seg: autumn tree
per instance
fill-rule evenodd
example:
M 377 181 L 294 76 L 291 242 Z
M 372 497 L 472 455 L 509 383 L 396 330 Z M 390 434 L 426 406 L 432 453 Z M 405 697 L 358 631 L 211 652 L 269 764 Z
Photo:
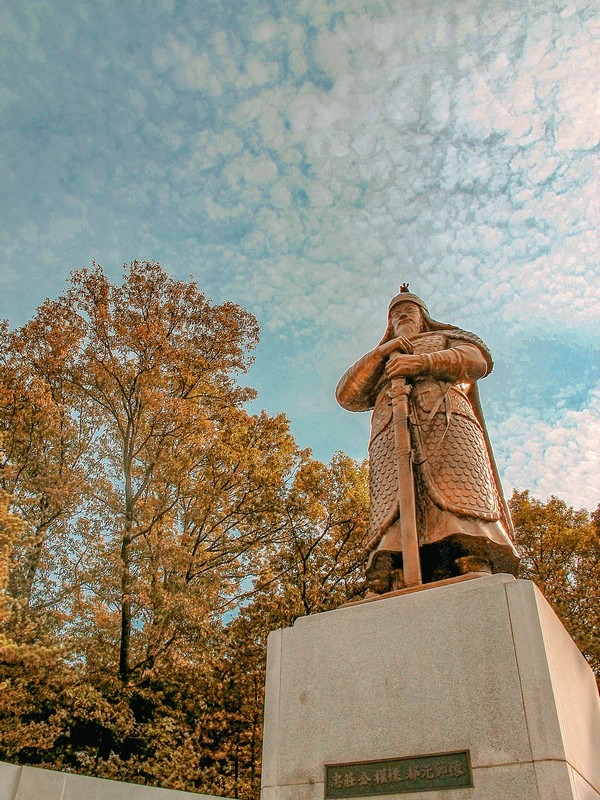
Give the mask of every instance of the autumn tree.
M 290 624 L 298 617 L 334 608 L 345 602 L 354 599 L 365 590 L 363 575 L 366 556 L 366 528 L 368 508 L 368 468 L 366 462 L 358 463 L 342 453 L 337 453 L 327 465 L 309 458 L 299 461 L 291 479 L 285 498 L 283 523 L 274 547 L 266 550 L 261 576 L 256 589 L 278 594 L 287 615 L 284 619 Z
M 99 266 L 73 273 L 68 289 L 57 300 L 47 300 L 28 324 L 11 332 L 5 322 L 0 329 L 0 431 L 5 435 L 0 480 L 23 524 L 5 549 L 11 624 L 17 645 L 0 666 L 10 689 L 19 735 L 12 738 L 7 705 L 5 734 L 0 733 L 0 757 L 116 778 L 249 797 L 258 796 L 266 636 L 271 628 L 291 624 L 297 616 L 333 608 L 361 594 L 368 491 L 367 468 L 338 453 L 327 466 L 297 448 L 284 415 L 249 414 L 243 406 L 254 394 L 237 380 L 249 367 L 258 332 L 255 318 L 234 304 L 211 305 L 194 283 L 173 280 L 156 264 L 136 262 L 125 268 L 122 285 L 112 285 Z M 29 660 L 27 647 L 42 645 L 47 649 Z
M 15 618 L 23 617 L 21 605 L 24 601 L 22 597 L 12 595 L 10 589 L 11 556 L 20 539 L 27 535 L 27 523 L 11 509 L 13 505 L 11 496 L 0 488 L 0 752 L 4 757 L 11 758 L 18 752 L 44 750 L 59 734 L 59 726 L 53 726 L 47 719 L 39 720 L 39 709 L 53 693 L 52 676 L 61 670 L 62 664 L 59 648 L 41 637 L 39 629 L 31 620 L 19 637 L 15 637 Z M 0 438 L 0 464 L 4 464 L 4 453 Z
M 292 625 L 298 617 L 333 609 L 360 596 L 364 589 L 365 536 L 368 513 L 368 471 L 366 462 L 359 463 L 339 452 L 326 464 L 314 460 L 306 452 L 299 453 L 288 476 L 281 511 L 281 522 L 274 537 L 266 544 L 252 590 L 224 631 L 222 648 L 207 677 L 219 689 L 207 692 L 211 707 L 202 727 L 215 746 L 208 747 L 210 766 L 227 796 L 258 800 L 260 793 L 260 766 L 267 637 L 271 630 Z
M 25 527 L 23 520 L 11 512 L 12 499 L 5 490 L 0 489 L 0 625 L 5 625 L 10 615 L 10 608 L 11 600 L 8 587 L 10 567 L 10 558 L 16 544 Z M 0 437 L 0 459 L 4 458 L 2 447 L 2 440 Z
M 62 378 L 55 375 L 49 364 L 32 364 L 23 351 L 25 342 L 18 332 L 9 333 L 7 322 L 0 324 L 0 434 L 3 443 L 0 465 L 0 487 L 11 496 L 11 501 L 24 525 L 22 533 L 12 550 L 9 577 L 9 592 L 21 607 L 29 610 L 39 626 L 50 619 L 60 592 L 55 580 L 56 572 L 49 560 L 48 541 L 64 539 L 71 516 L 81 502 L 81 484 L 84 478 L 81 460 L 91 433 L 85 429 L 85 420 L 77 412 L 77 400 L 68 391 Z
M 520 492 L 515 490 L 510 500 L 510 509 L 515 527 L 517 543 L 522 553 L 520 576 L 536 583 L 555 610 L 596 674 L 600 679 L 600 530 L 598 524 L 598 510 L 591 515 L 584 509 L 576 510 L 555 496 L 550 497 L 545 503 L 532 497 L 528 490 Z
M 122 285 L 112 285 L 99 266 L 73 273 L 68 290 L 56 300 L 47 300 L 28 324 L 12 332 L 5 322 L 1 328 L 0 430 L 4 437 L 0 481 L 25 523 L 18 536 L 10 539 L 7 584 L 13 599 L 11 625 L 23 637 L 40 635 L 39 619 L 47 618 L 46 631 L 55 633 L 68 657 L 64 685 L 39 712 L 47 730 L 55 730 L 56 710 L 61 708 L 60 758 L 72 768 L 91 769 L 86 750 L 133 763 L 141 727 L 160 716 L 169 703 L 152 702 L 155 713 L 144 712 L 144 694 L 156 682 L 155 697 L 161 697 L 160 680 L 207 655 L 223 623 L 223 614 L 238 601 L 255 553 L 278 529 L 285 486 L 283 478 L 292 465 L 297 449 L 284 416 L 250 415 L 242 407 L 255 393 L 237 381 L 249 366 L 259 330 L 253 317 L 235 304 L 212 305 L 193 282 L 175 281 L 156 264 L 135 262 L 125 269 Z M 86 712 L 87 724 L 76 711 L 73 697 Z
M 257 436 L 269 446 L 269 432 L 292 443 L 282 420 L 250 419 L 241 408 L 254 392 L 239 385 L 235 376 L 246 371 L 258 334 L 255 318 L 234 304 L 211 305 L 193 282 L 179 282 L 167 276 L 157 264 L 133 262 L 126 270 L 122 286 L 111 285 L 99 266 L 72 274 L 71 286 L 59 299 L 46 301 L 32 321 L 11 335 L 4 327 L 4 397 L 2 426 L 10 437 L 4 481 L 33 531 L 13 577 L 28 599 L 37 578 L 39 595 L 44 553 L 54 556 L 47 573 L 63 578 L 58 594 L 69 586 L 76 601 L 69 613 L 85 617 L 96 610 L 114 618 L 114 608 L 119 608 L 119 674 L 124 683 L 153 656 L 132 642 L 142 623 L 149 623 L 155 635 L 160 613 L 148 621 L 149 596 L 162 607 L 170 586 L 196 581 L 223 568 L 225 558 L 231 568 L 259 536 L 259 518 L 267 497 L 257 500 L 257 487 L 242 466 L 243 436 Z M 188 564 L 168 562 L 168 541 L 177 538 L 177 557 L 187 548 Z M 234 498 L 234 481 L 228 471 L 248 486 Z M 206 588 L 205 609 L 216 604 Z M 277 449 L 283 467 L 287 447 Z M 59 546 L 44 546 L 52 535 Z M 274 456 L 268 468 L 275 477 Z

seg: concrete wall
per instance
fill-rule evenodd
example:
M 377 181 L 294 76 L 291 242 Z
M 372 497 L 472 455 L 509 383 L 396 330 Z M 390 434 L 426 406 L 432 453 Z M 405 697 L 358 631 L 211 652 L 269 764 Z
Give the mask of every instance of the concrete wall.
M 211 795 L 204 795 L 183 791 L 177 791 L 78 775 L 0 762 L 0 800 L 224 800 Z

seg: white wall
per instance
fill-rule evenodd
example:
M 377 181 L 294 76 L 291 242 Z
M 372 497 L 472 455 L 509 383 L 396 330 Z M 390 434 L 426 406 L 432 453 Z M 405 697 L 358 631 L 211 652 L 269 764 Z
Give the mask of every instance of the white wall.
M 183 791 L 177 791 L 78 775 L 0 762 L 0 800 L 220 800 L 212 795 L 204 795 Z

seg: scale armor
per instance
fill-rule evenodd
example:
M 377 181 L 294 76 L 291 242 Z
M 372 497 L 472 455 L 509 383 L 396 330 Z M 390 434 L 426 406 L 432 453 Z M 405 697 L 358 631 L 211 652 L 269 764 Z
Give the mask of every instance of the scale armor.
M 417 477 L 416 483 L 428 496 L 418 498 L 418 506 L 430 501 L 440 509 L 457 515 L 490 522 L 502 519 L 503 513 L 483 429 L 466 394 L 454 383 L 431 379 L 418 379 L 410 395 L 410 426 Z M 372 417 L 369 453 L 371 501 L 369 523 L 369 549 L 375 549 L 384 532 L 398 516 L 398 495 L 397 464 L 391 402 L 387 393 L 389 382 L 384 375 L 375 390 L 377 398 Z M 413 343 L 415 354 L 432 353 L 447 349 L 451 340 L 475 344 L 482 352 L 490 370 L 492 366 L 490 352 L 482 341 L 472 333 L 455 329 L 448 331 L 438 331 L 419 336 Z M 428 531 L 421 529 L 421 545 L 429 541 Z

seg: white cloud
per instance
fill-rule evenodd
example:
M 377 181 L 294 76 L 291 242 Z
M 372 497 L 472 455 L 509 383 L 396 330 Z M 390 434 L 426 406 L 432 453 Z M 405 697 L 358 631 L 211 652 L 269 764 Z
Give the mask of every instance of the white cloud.
M 232 130 L 216 131 L 211 129 L 207 129 L 196 135 L 190 143 L 191 155 L 184 168 L 184 172 L 209 169 L 213 167 L 220 161 L 225 159 L 229 160 L 232 156 L 236 156 L 243 148 L 243 140 Z
M 3 8 L 0 12 L 0 24 L 5 46 L 7 41 L 13 40 L 14 45 L 18 46 L 19 54 L 25 57 L 28 61 L 33 62 L 37 65 L 46 61 L 46 53 L 40 41 L 40 35 L 42 28 L 41 18 L 47 7 L 46 3 L 34 1 L 23 6 L 18 6 L 18 14 L 11 13 L 10 8 Z
M 559 62 L 553 73 L 557 89 L 558 129 L 556 135 L 556 145 L 558 150 L 591 149 L 597 145 L 600 137 L 600 107 L 597 80 L 590 80 L 590 76 L 597 76 L 599 64 L 598 45 L 587 32 L 582 32 L 571 41 L 564 38 L 556 44 L 563 51 Z
M 323 29 L 317 36 L 315 48 L 315 57 L 317 64 L 331 76 L 345 75 L 350 67 L 349 58 L 349 38 L 345 26 L 338 26 L 334 33 Z
M 266 43 L 276 36 L 278 31 L 277 24 L 273 21 L 267 21 L 259 25 L 253 32 L 253 39 L 259 43 Z
M 396 0 L 299 0 L 274 17 L 261 0 L 225 19 L 183 3 L 156 17 L 156 6 L 131 17 L 131 31 L 119 29 L 120 15 L 106 16 L 104 29 L 92 10 L 67 41 L 97 53 L 92 72 L 70 69 L 73 79 L 64 87 L 65 62 L 47 24 L 50 5 L 40 6 L 29 35 L 18 25 L 16 54 L 36 48 L 53 62 L 58 78 L 45 80 L 41 96 L 37 66 L 21 84 L 28 136 L 15 139 L 16 169 L 5 186 L 8 236 L 3 250 L 14 264 L 48 263 L 62 286 L 65 270 L 94 256 L 120 264 L 128 256 L 164 257 L 185 275 L 192 268 L 217 297 L 232 297 L 255 310 L 268 336 L 303 340 L 299 365 L 339 363 L 341 369 L 380 338 L 388 299 L 404 278 L 425 297 L 436 316 L 487 334 L 523 326 L 594 330 L 600 301 L 596 276 L 598 194 L 593 183 L 592 146 L 597 133 L 590 91 L 596 77 L 588 0 L 578 0 L 562 10 L 548 2 L 528 4 L 466 0 L 455 6 Z M 577 440 L 589 417 L 583 415 L 561 421 Z M 72 185 L 86 212 L 76 212 L 64 201 L 65 185 Z M 547 419 L 532 417 L 540 443 L 550 436 Z M 57 120 L 37 134 L 33 104 L 40 104 L 39 119 Z
M 514 487 L 520 490 L 529 488 L 535 496 L 544 499 L 554 493 L 571 505 L 594 510 L 600 498 L 600 386 L 591 393 L 584 407 L 580 410 L 564 410 L 553 420 L 543 419 L 538 409 L 524 408 L 502 422 L 491 426 L 491 434 L 495 449 L 495 454 L 507 494 Z
M 167 48 L 155 52 L 154 56 L 155 62 L 159 68 L 172 67 L 176 79 L 181 86 L 190 89 L 203 89 L 214 95 L 219 95 L 222 91 L 222 87 L 215 74 L 208 53 L 201 53 L 185 41 L 170 35 L 167 40 Z
M 204 199 L 203 210 L 209 219 L 221 222 L 232 222 L 237 218 L 243 215 L 246 209 L 243 205 L 231 206 L 232 205 L 223 206 L 216 203 L 209 197 Z
M 17 279 L 17 274 L 15 270 L 11 268 L 8 264 L 0 264 L 0 284 L 10 284 Z
M 275 69 L 275 65 L 255 58 L 247 61 L 246 68 L 249 76 L 253 84 L 257 85 L 261 85 L 274 78 Z
M 276 163 L 266 155 L 254 156 L 245 151 L 235 159 L 230 161 L 224 171 L 233 188 L 237 191 L 247 185 L 251 187 L 256 187 L 272 183 L 278 175 L 278 169 Z
M 16 92 L 12 91 L 5 86 L 0 86 L 0 109 L 4 111 L 7 110 L 9 106 L 14 104 L 19 100 L 19 96 Z

